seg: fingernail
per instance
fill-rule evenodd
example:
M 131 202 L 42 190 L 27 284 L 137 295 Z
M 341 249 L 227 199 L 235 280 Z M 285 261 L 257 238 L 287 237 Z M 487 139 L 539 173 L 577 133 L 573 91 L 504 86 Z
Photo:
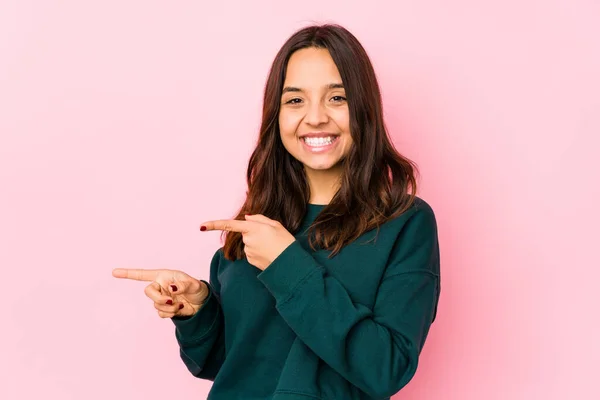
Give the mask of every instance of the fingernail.
M 166 301 L 167 306 L 168 305 L 172 305 L 173 304 L 171 299 L 170 299 Z
M 205 231 L 207 229 L 206 226 L 201 226 L 200 229 L 201 231 Z
M 174 285 L 170 285 L 172 291 L 175 292 L 177 291 L 177 287 Z
M 252 214 L 246 214 L 246 216 L 252 216 Z
M 181 309 L 185 306 L 182 304 L 181 304 L 179 305 L 179 309 Z

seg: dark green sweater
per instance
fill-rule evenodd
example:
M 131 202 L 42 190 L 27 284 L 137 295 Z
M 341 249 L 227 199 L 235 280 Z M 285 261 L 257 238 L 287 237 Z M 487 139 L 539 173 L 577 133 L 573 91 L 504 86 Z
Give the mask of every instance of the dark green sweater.
M 411 209 L 380 227 L 376 242 L 370 240 L 376 236 L 377 229 L 367 232 L 331 259 L 327 250 L 312 251 L 308 244 L 305 230 L 325 206 L 309 204 L 307 214 L 295 240 L 264 272 L 242 260 L 231 262 L 225 259 L 221 248 L 215 253 L 210 266 L 209 298 L 197 314 L 187 320 L 173 318 L 182 359 L 193 376 L 214 381 L 208 399 L 220 400 L 243 399 L 311 400 L 387 399 L 408 383 L 416 371 L 419 355 L 436 314 L 440 288 L 439 253 L 436 220 L 431 207 L 418 197 Z

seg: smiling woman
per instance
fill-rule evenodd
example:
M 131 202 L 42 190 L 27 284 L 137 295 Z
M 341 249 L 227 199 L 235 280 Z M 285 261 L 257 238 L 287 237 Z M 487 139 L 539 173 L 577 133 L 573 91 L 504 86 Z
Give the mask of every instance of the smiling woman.
M 337 24 L 305 27 L 290 37 L 276 55 L 266 84 L 262 122 L 258 143 L 249 161 L 247 173 L 248 196 L 234 219 L 205 221 L 199 229 L 204 232 L 220 231 L 227 236 L 223 247 L 214 252 L 208 282 L 175 270 L 114 270 L 115 277 L 149 281 L 146 291 L 161 317 L 173 319 L 182 360 L 194 376 L 214 382 L 208 399 L 277 399 L 281 400 L 332 399 L 387 399 L 411 381 L 431 325 L 436 318 L 440 287 L 440 262 L 436 220 L 432 208 L 416 195 L 415 165 L 395 150 L 385 129 L 380 92 L 372 66 L 363 47 L 349 31 Z
M 384 123 L 381 96 L 375 72 L 366 52 L 358 40 L 346 29 L 337 25 L 323 25 L 302 29 L 290 37 L 278 52 L 272 65 L 265 89 L 262 124 L 260 130 L 258 144 L 250 159 L 247 172 L 248 196 L 235 219 L 243 219 L 245 214 L 262 214 L 279 221 L 292 232 L 297 231 L 307 210 L 307 204 L 327 204 L 311 226 L 310 244 L 313 251 L 317 246 L 332 250 L 332 256 L 364 233 L 406 212 L 415 200 L 417 167 L 413 162 L 398 153 L 391 143 Z M 225 257 L 229 260 L 244 258 L 242 237 L 238 232 L 227 233 L 224 248 Z

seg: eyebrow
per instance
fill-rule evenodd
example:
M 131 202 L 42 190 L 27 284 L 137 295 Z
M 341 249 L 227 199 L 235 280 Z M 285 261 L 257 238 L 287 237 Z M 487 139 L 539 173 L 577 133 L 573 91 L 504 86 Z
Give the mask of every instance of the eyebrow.
M 330 83 L 332 84 L 325 85 L 325 88 L 330 90 L 333 89 L 344 89 L 344 87 L 342 83 Z M 295 87 L 287 86 L 282 91 L 282 95 L 288 92 L 301 92 L 304 90 L 303 89 Z

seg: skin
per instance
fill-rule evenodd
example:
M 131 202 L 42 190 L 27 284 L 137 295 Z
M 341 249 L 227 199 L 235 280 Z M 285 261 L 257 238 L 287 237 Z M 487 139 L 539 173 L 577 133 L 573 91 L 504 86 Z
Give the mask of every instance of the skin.
M 349 111 L 344 87 L 329 87 L 333 84 L 342 84 L 341 76 L 327 49 L 307 48 L 295 52 L 290 58 L 287 68 L 279 116 L 280 137 L 286 150 L 295 158 L 303 163 L 311 193 L 310 204 L 328 204 L 338 189 L 342 166 L 340 161 L 348 154 L 353 142 L 350 134 Z M 310 132 L 327 132 L 339 135 L 337 147 L 332 151 L 321 154 L 313 154 L 307 150 L 299 137 Z
M 311 192 L 310 204 L 328 204 L 339 188 L 342 167 L 341 163 L 353 144 L 349 127 L 349 112 L 344 88 L 331 85 L 341 85 L 342 80 L 338 70 L 328 51 L 324 49 L 309 48 L 297 51 L 289 59 L 279 115 L 280 136 L 286 150 L 295 158 L 303 163 Z M 149 282 L 144 292 L 153 302 L 160 318 L 191 316 L 201 308 L 210 291 L 203 282 L 181 271 L 164 269 L 153 270 L 145 269 L 126 269 L 118 268 L 111 273 L 117 278 Z M 245 215 L 245 221 L 233 220 L 211 220 L 201 224 L 200 231 L 224 231 L 241 232 L 245 246 L 244 250 L 249 264 L 263 271 L 290 245 L 295 241 L 294 237 L 280 222 L 261 215 Z M 307 150 L 299 137 L 310 132 L 327 132 L 339 135 L 337 148 L 322 154 L 314 154 Z

